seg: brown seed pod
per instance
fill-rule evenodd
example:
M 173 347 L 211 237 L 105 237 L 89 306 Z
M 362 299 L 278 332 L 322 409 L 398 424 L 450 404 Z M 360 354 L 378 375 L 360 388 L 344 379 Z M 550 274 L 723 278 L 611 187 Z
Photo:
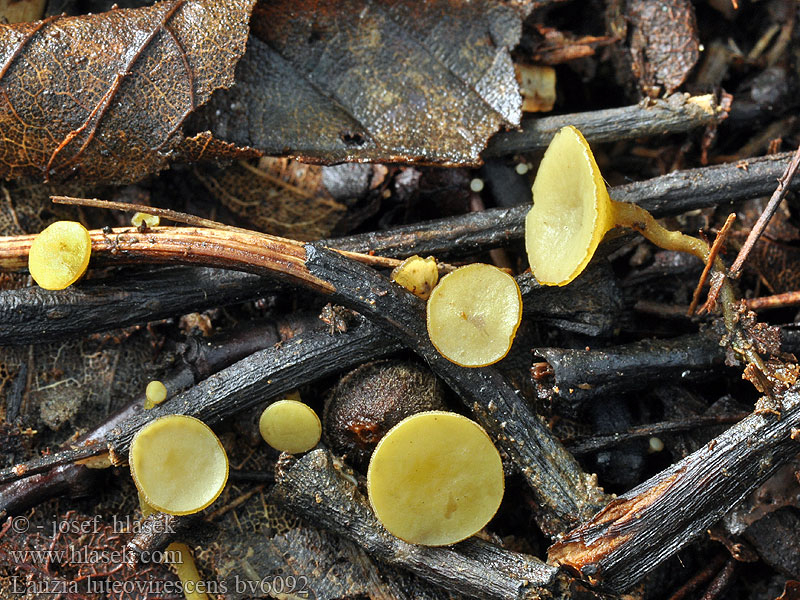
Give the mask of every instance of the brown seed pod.
M 365 364 L 345 375 L 327 398 L 323 415 L 323 429 L 325 442 L 331 449 L 345 457 L 352 465 L 362 469 L 366 468 L 373 449 L 388 430 L 405 418 L 419 412 L 445 409 L 442 383 L 425 367 L 413 362 L 389 359 Z

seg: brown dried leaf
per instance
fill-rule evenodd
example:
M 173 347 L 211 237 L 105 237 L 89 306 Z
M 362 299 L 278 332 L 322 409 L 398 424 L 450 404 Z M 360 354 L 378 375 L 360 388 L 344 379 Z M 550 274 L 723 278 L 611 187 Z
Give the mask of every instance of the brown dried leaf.
M 661 95 L 662 90 L 668 95 L 681 85 L 699 58 L 699 43 L 693 6 L 689 0 L 668 0 L 664 2 L 653 2 L 649 0 L 630 0 L 627 5 L 627 13 L 629 21 L 630 49 L 633 73 L 636 78 L 643 93 L 654 98 Z
M 322 167 L 300 163 L 287 159 L 263 157 L 256 166 L 245 162 L 239 162 L 214 174 L 197 169 L 196 176 L 222 204 L 246 221 L 246 226 L 277 235 L 305 240 L 311 240 L 329 236 L 345 212 L 345 207 L 333 199 L 322 184 Z
M 519 124 L 521 102 L 508 49 L 517 43 L 522 28 L 518 12 L 494 0 L 435 0 L 423 3 L 412 0 L 377 0 L 366 3 L 359 0 L 285 1 L 259 4 L 254 11 L 249 49 L 238 66 L 235 87 L 215 95 L 197 129 L 211 129 L 216 136 L 240 145 L 252 146 L 268 154 L 295 156 L 311 162 L 369 161 L 438 163 L 448 165 L 476 163 L 488 137 L 502 126 Z
M 74 174 L 88 181 L 130 182 L 166 167 L 170 152 L 182 144 L 181 126 L 189 114 L 207 101 L 213 90 L 233 84 L 234 66 L 243 53 L 247 39 L 249 15 L 255 0 L 169 0 L 150 7 L 77 17 L 53 17 L 40 22 L 0 26 L 0 176 L 8 179 L 29 176 L 58 180 Z

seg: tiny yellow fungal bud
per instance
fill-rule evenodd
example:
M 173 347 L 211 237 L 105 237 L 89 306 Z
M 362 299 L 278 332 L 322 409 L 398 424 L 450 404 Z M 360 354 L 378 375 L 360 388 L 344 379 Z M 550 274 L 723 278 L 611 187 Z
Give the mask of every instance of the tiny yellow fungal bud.
M 184 415 L 169 415 L 154 420 L 137 432 L 131 443 L 129 457 L 131 472 L 137 488 L 147 504 L 159 511 L 179 515 L 195 513 L 209 506 L 222 492 L 228 477 L 228 459 L 220 440 L 206 424 L 196 418 Z
M 478 367 L 492 364 L 505 357 L 510 349 L 522 316 L 522 301 L 519 286 L 512 276 L 492 265 L 476 263 L 461 267 L 445 276 L 433 290 L 427 304 L 427 328 L 431 342 L 444 357 L 461 366 Z
M 476 193 L 481 192 L 484 188 L 484 181 L 479 178 L 473 178 L 470 182 L 470 190 Z
M 131 221 L 132 225 L 136 227 L 140 227 L 144 224 L 145 227 L 149 228 L 153 228 L 159 226 L 160 222 L 160 216 L 141 212 L 137 212 L 132 215 Z
M 33 241 L 29 250 L 28 265 L 31 276 L 40 287 L 50 290 L 64 289 L 79 279 L 87 269 L 91 252 L 91 239 L 89 233 L 80 223 L 69 221 L 58 221 L 45 228 Z
M 408 258 L 391 272 L 391 279 L 404 287 L 419 297 L 426 300 L 428 299 L 432 290 L 436 286 L 439 277 L 437 264 L 434 257 L 422 258 L 417 254 Z
M 259 430 L 265 442 L 278 451 L 294 454 L 306 452 L 316 446 L 320 440 L 322 429 L 320 420 L 314 410 L 304 403 L 295 400 L 285 399 L 270 404 L 263 412 L 259 421 Z
M 661 452 L 664 448 L 664 444 L 662 440 L 658 437 L 653 436 L 649 440 L 649 452 L 654 453 Z
M 388 431 L 376 447 L 371 459 L 367 475 L 369 500 L 377 517 L 390 533 L 410 543 L 437 546 L 456 543 L 476 533 L 490 521 L 500 505 L 504 491 L 504 476 L 501 458 L 488 435 L 477 423 L 459 414 L 440 411 L 428 411 L 409 416 Z
M 144 405 L 144 409 L 150 409 L 166 400 L 167 396 L 167 389 L 161 381 L 155 380 L 149 382 L 146 388 L 146 397 Z

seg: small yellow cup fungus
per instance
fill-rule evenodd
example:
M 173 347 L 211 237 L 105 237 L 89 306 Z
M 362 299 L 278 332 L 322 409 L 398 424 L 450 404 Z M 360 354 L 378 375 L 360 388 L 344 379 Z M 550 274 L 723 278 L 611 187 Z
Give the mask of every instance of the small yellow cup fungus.
M 166 400 L 167 396 L 167 389 L 161 381 L 155 380 L 149 382 L 146 387 L 144 409 L 150 409 Z
M 705 262 L 709 252 L 708 246 L 699 239 L 662 228 L 646 210 L 634 204 L 613 201 L 609 196 L 607 189 L 588 143 L 578 129 L 572 126 L 563 127 L 554 137 L 543 157 L 532 188 L 533 206 L 526 218 L 526 248 L 531 268 L 536 280 L 543 284 L 562 286 L 568 284 L 580 274 L 591 259 L 604 235 L 615 226 L 625 226 L 638 231 L 653 243 L 665 249 L 692 253 Z
M 138 490 L 149 505 L 162 512 L 178 515 L 195 513 L 209 506 L 222 492 L 228 477 L 228 459 L 220 440 L 206 424 L 196 418 L 184 415 L 167 415 L 153 421 L 139 431 L 132 440 L 129 455 L 129 459 L 132 475 Z
M 316 446 L 320 440 L 322 429 L 320 420 L 314 410 L 304 403 L 295 400 L 285 399 L 270 404 L 263 412 L 260 418 L 259 425 L 260 433 L 267 444 L 279 451 L 293 454 L 306 452 Z
M 436 286 L 439 277 L 438 272 L 438 268 L 434 257 L 429 257 L 424 259 L 417 255 L 414 255 L 403 261 L 403 263 L 394 269 L 391 274 L 391 279 L 404 287 L 422 299 L 427 300 L 432 290 Z
M 41 287 L 48 290 L 57 290 L 64 289 L 79 279 L 87 269 L 91 252 L 91 239 L 89 233 L 80 223 L 71 221 L 58 221 L 45 228 L 33 241 L 29 251 L 28 264 L 30 273 L 36 283 Z
M 522 316 L 522 301 L 519 287 L 514 277 L 489 264 L 475 263 L 457 269 L 446 275 L 434 289 L 427 303 L 427 328 L 431 342 L 444 357 L 461 366 L 478 367 L 492 364 L 505 357 L 510 349 Z
M 140 227 L 144 224 L 148 228 L 153 228 L 159 226 L 160 222 L 160 216 L 141 212 L 135 212 L 131 218 L 131 222 L 133 226 Z
M 501 458 L 488 435 L 477 423 L 459 414 L 440 411 L 429 411 L 413 415 L 400 422 L 383 437 L 372 455 L 367 474 L 369 500 L 377 517 L 390 533 L 410 543 L 437 546 L 456 543 L 476 533 L 490 521 L 500 505 L 504 491 L 504 478 Z
M 608 192 L 588 143 L 577 128 L 570 126 L 563 128 L 554 136 L 543 157 L 533 185 L 533 206 L 526 218 L 526 248 L 532 270 L 536 280 L 545 285 L 565 285 L 572 281 L 587 265 L 604 235 L 614 225 Z

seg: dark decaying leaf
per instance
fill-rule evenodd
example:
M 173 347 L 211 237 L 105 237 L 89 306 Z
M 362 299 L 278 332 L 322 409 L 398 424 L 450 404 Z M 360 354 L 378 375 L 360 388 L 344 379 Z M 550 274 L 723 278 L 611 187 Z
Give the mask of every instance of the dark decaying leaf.
M 247 39 L 249 15 L 255 0 L 172 0 L 141 9 L 120 10 L 80 17 L 53 17 L 41 22 L 0 26 L 0 176 L 8 179 L 28 176 L 49 179 L 62 179 L 75 174 L 88 181 L 131 182 L 167 166 L 170 151 L 178 149 L 182 141 L 181 126 L 194 109 L 207 101 L 213 90 L 233 84 L 234 66 L 244 51 Z M 224 148 L 223 155 L 229 155 L 231 148 Z
M 522 28 L 517 10 L 492 0 L 435 0 L 428 2 L 385 0 L 286 0 L 260 3 L 254 11 L 249 49 L 237 67 L 236 86 L 216 94 L 195 126 L 239 145 L 252 146 L 268 154 L 291 155 L 311 162 L 390 161 L 434 163 L 449 165 L 476 163 L 488 137 L 502 126 L 519 124 L 521 100 L 508 50 L 517 43 Z
M 662 2 L 653 2 L 649 0 L 630 0 L 627 4 L 628 29 L 633 72 L 643 93 L 648 96 L 657 97 L 663 92 L 670 94 L 681 85 L 699 58 L 699 43 L 694 10 L 689 0 L 670 0 Z

